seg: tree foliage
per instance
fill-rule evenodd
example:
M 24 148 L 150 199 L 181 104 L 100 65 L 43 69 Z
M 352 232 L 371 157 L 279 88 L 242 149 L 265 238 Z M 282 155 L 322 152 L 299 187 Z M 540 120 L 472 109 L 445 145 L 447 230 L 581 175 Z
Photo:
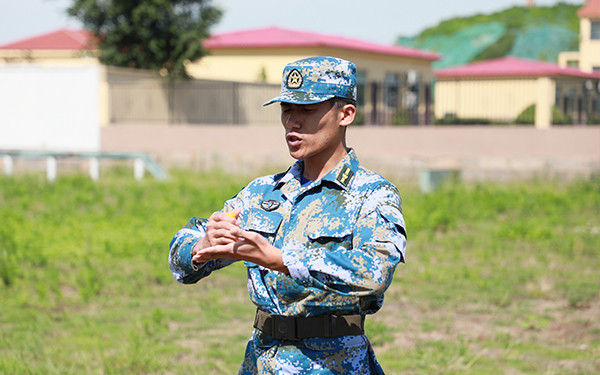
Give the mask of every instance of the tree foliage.
M 78 19 L 97 39 L 97 47 L 100 53 L 99 58 L 101 62 L 107 65 L 154 70 L 171 79 L 188 77 L 185 68 L 187 62 L 196 60 L 208 54 L 201 44 L 209 35 L 209 29 L 221 19 L 221 10 L 211 5 L 211 0 L 74 0 L 72 5 L 68 10 L 69 15 Z

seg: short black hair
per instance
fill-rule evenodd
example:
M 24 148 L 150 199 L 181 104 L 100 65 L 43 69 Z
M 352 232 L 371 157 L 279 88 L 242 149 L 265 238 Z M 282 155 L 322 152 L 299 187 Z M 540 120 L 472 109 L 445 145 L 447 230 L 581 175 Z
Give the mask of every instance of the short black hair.
M 347 98 L 337 97 L 335 97 L 329 100 L 332 104 L 332 106 L 336 106 L 339 108 L 345 105 L 349 104 L 355 106 L 353 107 L 357 107 L 357 103 L 356 100 Z

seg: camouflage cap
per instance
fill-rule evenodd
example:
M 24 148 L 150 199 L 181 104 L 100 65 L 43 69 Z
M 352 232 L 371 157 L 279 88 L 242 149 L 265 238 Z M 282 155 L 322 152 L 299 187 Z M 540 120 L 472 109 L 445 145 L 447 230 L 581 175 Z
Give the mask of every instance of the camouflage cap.
M 356 66 L 352 62 L 333 57 L 317 56 L 292 62 L 285 67 L 283 73 L 283 77 L 280 95 L 263 104 L 265 106 L 276 102 L 280 102 L 296 104 L 313 104 L 325 101 L 335 97 L 357 100 L 356 79 Z

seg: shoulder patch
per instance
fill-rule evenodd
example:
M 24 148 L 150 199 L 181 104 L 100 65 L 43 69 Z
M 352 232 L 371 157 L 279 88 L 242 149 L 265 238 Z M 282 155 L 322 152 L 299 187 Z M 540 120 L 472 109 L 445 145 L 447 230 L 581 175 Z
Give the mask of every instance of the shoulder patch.
M 350 181 L 354 174 L 354 173 L 348 165 L 344 165 L 344 166 L 339 173 L 337 177 L 337 181 L 339 181 L 343 186 L 347 187 Z

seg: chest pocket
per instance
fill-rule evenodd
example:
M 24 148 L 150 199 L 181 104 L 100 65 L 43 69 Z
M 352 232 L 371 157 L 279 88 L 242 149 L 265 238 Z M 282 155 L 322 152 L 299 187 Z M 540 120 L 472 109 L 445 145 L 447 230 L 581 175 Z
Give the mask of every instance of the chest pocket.
M 325 245 L 350 247 L 352 242 L 352 236 L 353 226 L 348 216 L 344 215 L 324 215 L 310 220 L 307 225 L 306 231 L 308 236 L 309 246 L 321 246 Z
M 266 211 L 259 208 L 252 207 L 246 212 L 244 212 L 245 219 L 244 224 L 244 230 L 257 232 L 269 240 L 269 244 L 273 244 L 275 236 L 281 224 L 283 217 L 280 213 L 273 211 Z M 246 260 L 244 263 L 247 267 L 256 267 L 257 265 Z
M 257 208 L 251 207 L 246 214 L 245 212 L 246 217 L 244 230 L 254 231 L 261 234 L 272 243 L 275 235 L 280 226 L 283 217 L 280 213 L 273 211 L 267 211 Z

